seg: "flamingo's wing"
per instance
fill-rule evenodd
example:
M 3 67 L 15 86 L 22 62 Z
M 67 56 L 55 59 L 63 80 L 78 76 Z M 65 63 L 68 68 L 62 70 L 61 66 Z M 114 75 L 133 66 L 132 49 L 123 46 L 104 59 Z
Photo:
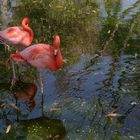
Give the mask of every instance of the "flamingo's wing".
M 21 27 L 15 26 L 17 27 L 10 27 L 4 30 L 2 33 L 1 37 L 8 43 L 14 44 L 18 44 L 19 42 L 23 42 L 22 41 L 26 35 L 26 32 L 23 31 L 22 27 Z
M 37 45 L 33 45 L 27 48 L 23 51 L 21 53 L 22 57 L 27 60 L 29 61 L 38 60 L 36 59 L 41 59 L 42 57 L 42 59 L 46 56 L 51 55 L 51 53 L 53 50 L 53 49 L 50 45 L 42 44 L 35 44 Z

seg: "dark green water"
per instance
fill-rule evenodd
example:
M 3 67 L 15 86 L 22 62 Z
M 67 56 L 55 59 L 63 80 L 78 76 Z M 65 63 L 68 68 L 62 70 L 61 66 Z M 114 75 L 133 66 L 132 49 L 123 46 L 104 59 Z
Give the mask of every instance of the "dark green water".
M 58 139 L 71 140 L 127 140 L 131 139 L 138 140 L 140 139 L 140 57 L 140 0 L 129 1 L 125 0 L 108 1 L 102 0 L 97 1 L 93 0 L 73 0 L 69 1 L 51 0 L 26 0 L 22 3 L 20 3 L 13 8 L 7 8 L 13 15 L 7 26 L 20 25 L 22 19 L 26 16 L 30 18 L 30 25 L 34 31 L 35 35 L 33 44 L 40 42 L 48 43 L 52 44 L 52 36 L 56 33 L 60 35 L 61 39 L 61 48 L 64 61 L 62 69 L 55 73 L 45 70 L 36 70 L 29 66 L 19 64 L 15 64 L 17 76 L 18 74 L 24 83 L 34 83 L 37 87 L 37 92 L 34 99 L 36 105 L 31 110 L 28 104 L 29 100 L 16 100 L 9 89 L 12 72 L 10 64 L 7 63 L 8 53 L 0 46 L 0 94 L 0 125 L 1 139 L 24 140 L 46 140 L 50 139 L 54 140 Z M 42 98 L 39 80 L 39 72 L 43 81 L 43 108 L 42 105 Z M 113 117 L 106 116 L 112 112 L 118 116 Z M 6 134 L 6 128 L 11 125 L 10 131 Z M 13 106 L 13 104 L 19 107 L 19 113 Z M 20 84 L 17 84 L 16 90 Z M 1 27 L 5 27 L 2 23 Z

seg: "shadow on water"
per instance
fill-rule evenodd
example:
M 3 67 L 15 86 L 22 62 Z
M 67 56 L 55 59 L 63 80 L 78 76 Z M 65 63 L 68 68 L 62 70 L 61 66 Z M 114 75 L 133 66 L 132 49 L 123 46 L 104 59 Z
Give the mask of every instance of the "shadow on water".
M 1 47 L 0 50 L 1 53 L 0 68 L 1 73 L 0 78 L 0 106 L 0 130 L 3 139 L 15 136 L 18 138 L 35 139 L 69 139 L 73 140 L 77 139 L 84 140 L 117 140 L 140 139 L 140 98 L 139 94 L 140 88 L 140 40 L 140 0 L 128 1 L 124 0 L 112 1 L 106 1 L 102 0 L 94 1 L 90 0 L 74 1 L 45 0 L 33 1 L 27 0 L 14 7 L 13 19 L 8 26 L 13 25 L 19 25 L 24 16 L 30 17 L 30 24 L 35 33 L 34 43 L 43 42 L 52 43 L 52 36 L 56 33 L 60 35 L 62 41 L 61 48 L 64 59 L 64 64 L 62 69 L 55 73 L 45 70 L 41 71 L 41 77 L 43 81 L 44 90 L 43 107 L 41 103 L 42 98 L 40 92 L 41 92 L 38 79 L 38 74 L 35 69 L 20 64 L 16 65 L 16 73 L 22 80 L 16 84 L 17 86 L 15 90 L 16 96 L 13 95 L 9 89 L 9 80 L 12 74 L 10 65 L 7 62 L 8 53 Z M 32 111 L 29 108 L 28 103 L 30 99 L 34 99 Z M 46 117 L 40 118 L 42 113 L 42 107 Z M 6 134 L 9 125 L 12 125 L 11 130 Z M 17 124 L 17 117 L 21 122 Z M 20 113 L 18 110 L 20 107 Z

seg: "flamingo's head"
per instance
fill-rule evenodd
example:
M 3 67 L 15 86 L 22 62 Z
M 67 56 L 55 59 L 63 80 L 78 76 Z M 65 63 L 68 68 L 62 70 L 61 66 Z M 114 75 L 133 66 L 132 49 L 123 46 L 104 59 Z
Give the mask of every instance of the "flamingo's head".
M 29 26 L 30 25 L 28 25 L 30 20 L 28 19 L 30 18 L 25 17 L 22 21 L 22 26 L 25 32 L 26 30 L 28 32 L 30 36 L 29 39 L 30 39 L 28 43 L 27 44 L 29 45 L 23 45 L 25 46 L 29 46 L 31 43 L 33 39 L 34 35 L 33 31 L 32 30 Z
M 60 69 L 62 65 L 63 61 L 63 60 L 60 49 L 60 37 L 58 35 L 54 35 L 54 45 L 53 43 L 54 50 L 54 54 L 56 57 L 55 56 L 56 60 L 57 69 Z
M 18 51 L 16 54 L 12 54 L 10 55 L 10 59 L 18 62 L 24 62 L 25 61 L 22 57 Z
M 22 21 L 22 26 L 28 26 L 30 20 L 28 19 L 30 18 L 25 17 Z

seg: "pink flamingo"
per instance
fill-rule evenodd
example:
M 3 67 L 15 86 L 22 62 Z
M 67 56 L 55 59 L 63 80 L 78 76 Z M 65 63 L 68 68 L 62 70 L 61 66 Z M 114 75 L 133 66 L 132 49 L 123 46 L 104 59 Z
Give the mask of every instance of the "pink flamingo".
M 25 17 L 22 21 L 22 26 L 20 26 L 8 27 L 7 29 L 0 31 L 0 42 L 8 47 L 8 50 L 12 50 L 9 47 L 9 45 L 18 46 L 18 47 L 20 46 L 25 47 L 29 46 L 32 42 L 34 34 L 31 28 L 28 26 L 29 22 L 29 18 Z M 15 84 L 16 76 L 15 72 L 14 63 L 12 62 L 11 61 L 13 74 L 12 83 L 12 87 Z
M 31 28 L 28 26 L 29 22 L 29 18 L 25 17 L 22 21 L 22 26 L 19 26 L 9 27 L 4 30 L 0 31 L 0 41 L 2 44 L 11 45 L 18 46 L 22 46 L 26 47 L 30 45 L 32 42 L 34 34 Z
M 58 35 L 55 35 L 54 37 L 53 46 L 52 46 L 48 44 L 37 44 L 30 46 L 29 47 L 24 49 L 23 51 L 15 53 L 10 55 L 10 59 L 11 59 L 15 61 L 21 61 L 27 64 L 33 65 L 32 66 L 37 68 L 41 68 L 45 69 L 46 68 L 51 70 L 54 71 L 58 70 L 62 65 L 62 57 L 60 49 L 60 39 Z
M 36 44 L 24 49 L 23 51 L 19 52 L 15 53 L 17 54 L 11 54 L 9 58 L 15 61 L 21 61 L 27 64 L 33 65 L 32 66 L 37 68 L 41 68 L 45 69 L 45 68 L 49 69 L 53 71 L 55 71 L 61 68 L 63 59 L 61 54 L 60 47 L 60 39 L 58 35 L 55 35 L 54 37 L 53 46 L 52 46 L 48 44 Z M 42 116 L 44 116 L 43 112 L 43 103 L 44 105 L 43 98 L 43 84 L 41 78 L 41 74 L 40 76 L 41 91 L 42 95 Z

